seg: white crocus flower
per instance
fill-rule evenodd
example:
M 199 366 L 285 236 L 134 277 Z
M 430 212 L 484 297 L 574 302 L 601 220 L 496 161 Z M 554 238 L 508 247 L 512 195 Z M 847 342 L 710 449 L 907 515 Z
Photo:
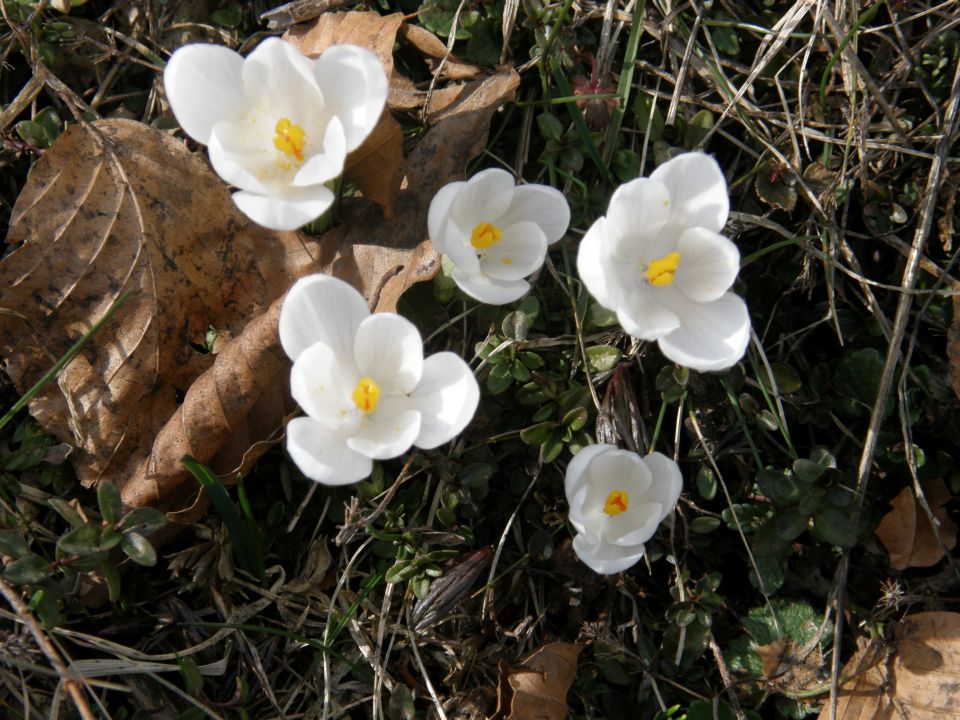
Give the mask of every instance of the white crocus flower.
M 642 458 L 635 453 L 606 444 L 596 444 L 581 449 L 569 463 L 565 477 L 565 490 L 570 509 L 568 518 L 578 533 L 574 538 L 573 547 L 579 558 L 598 574 L 613 574 L 629 568 L 644 555 L 646 542 L 653 536 L 661 522 L 674 510 L 682 488 L 682 477 L 677 464 L 662 454 L 655 452 Z
M 296 282 L 284 300 L 279 321 L 279 335 L 283 349 L 294 362 L 291 374 L 291 393 L 307 415 L 291 420 L 287 426 L 287 450 L 305 476 L 324 484 L 339 485 L 359 481 L 371 473 L 372 461 L 397 457 L 414 445 L 429 450 L 457 436 L 472 419 L 479 400 L 479 387 L 468 365 L 456 354 L 444 351 L 424 358 L 421 335 L 413 324 L 395 313 L 371 314 L 362 296 L 347 283 L 327 275 L 311 275 Z
M 384 108 L 388 85 L 382 65 L 371 51 L 352 45 L 333 45 L 315 60 L 302 55 L 295 47 L 277 38 L 267 38 L 246 58 L 221 45 L 189 44 L 175 51 L 164 70 L 164 86 L 173 112 L 184 131 L 195 140 L 208 146 L 211 164 L 222 179 L 240 189 L 232 196 L 239 209 L 258 224 L 276 230 L 293 230 L 321 216 L 336 200 L 329 184 L 343 173 L 346 154 L 357 148 L 375 127 Z
M 744 355 L 750 332 L 750 320 L 744 300 L 728 290 L 739 272 L 739 249 L 727 238 L 720 235 L 729 214 L 728 186 L 716 161 L 702 153 L 685 153 L 659 166 L 649 178 L 639 178 L 619 187 L 612 196 L 606 217 L 598 218 L 581 241 L 577 262 L 579 274 L 587 289 L 602 306 L 616 312 L 620 324 L 631 335 L 644 340 L 657 341 L 664 355 L 676 363 L 700 371 L 720 370 L 732 366 Z
M 479 173 L 468 181 L 451 183 L 440 189 L 429 207 L 428 230 L 434 248 L 448 257 L 455 267 L 452 276 L 459 288 L 472 297 L 487 304 L 498 305 L 516 301 L 530 289 L 526 278 L 543 265 L 548 245 L 560 239 L 566 231 L 570 220 L 570 210 L 564 195 L 552 187 L 534 184 L 516 186 L 512 175 L 501 169 L 489 169 Z

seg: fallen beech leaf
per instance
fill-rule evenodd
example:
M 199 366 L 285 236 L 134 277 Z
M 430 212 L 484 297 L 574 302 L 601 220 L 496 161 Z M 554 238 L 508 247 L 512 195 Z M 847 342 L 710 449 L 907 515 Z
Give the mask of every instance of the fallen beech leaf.
M 903 570 L 909 567 L 931 567 L 944 557 L 940 540 L 947 551 L 956 547 L 958 527 L 948 516 L 943 507 L 952 497 L 941 478 L 922 481 L 923 491 L 934 517 L 940 522 L 939 532 L 940 542 L 926 513 L 917 501 L 912 487 L 904 488 L 891 502 L 893 509 L 882 518 L 875 532 L 889 553 L 891 567 L 897 570 Z
M 6 370 L 21 391 L 26 389 L 94 323 L 125 288 L 133 291 L 108 325 L 32 402 L 29 410 L 50 433 L 80 449 L 72 455 L 79 478 L 88 486 L 107 476 L 122 486 L 146 455 L 160 426 L 176 411 L 178 399 L 215 358 L 195 351 L 210 327 L 228 335 L 238 335 L 248 320 L 264 311 L 299 276 L 312 270 L 311 242 L 294 233 L 272 233 L 253 225 L 233 207 L 227 188 L 210 171 L 205 160 L 168 135 L 130 120 L 107 120 L 91 126 L 71 126 L 35 166 L 13 210 L 8 242 L 24 244 L 0 262 L 0 353 L 6 360 Z
M 404 23 L 400 28 L 399 32 L 401 39 L 419 51 L 428 58 L 438 62 L 430 64 L 432 70 L 447 53 L 447 45 L 431 32 L 421 26 Z M 463 62 L 451 53 L 444 64 L 441 77 L 450 80 L 471 80 L 482 74 L 481 68 L 475 65 Z
M 345 178 L 358 186 L 365 197 L 375 202 L 382 207 L 387 218 L 392 218 L 396 200 L 403 177 L 403 139 L 401 126 L 386 109 L 377 125 L 361 146 L 348 155 L 345 170 Z
M 577 644 L 554 642 L 541 647 L 525 660 L 520 668 L 508 669 L 502 661 L 498 693 L 498 707 L 491 720 L 565 720 L 569 713 L 566 703 L 566 695 L 577 673 L 577 660 L 583 646 Z
M 955 673 L 960 665 L 960 614 L 947 612 L 925 612 L 906 616 L 894 629 L 894 640 L 889 648 L 881 648 L 877 642 L 867 645 L 846 664 L 840 675 L 851 678 L 840 686 L 836 716 L 838 720 L 898 720 L 903 717 L 912 720 L 936 720 L 960 717 L 960 687 Z M 830 716 L 830 706 L 826 702 L 817 720 L 827 720 Z

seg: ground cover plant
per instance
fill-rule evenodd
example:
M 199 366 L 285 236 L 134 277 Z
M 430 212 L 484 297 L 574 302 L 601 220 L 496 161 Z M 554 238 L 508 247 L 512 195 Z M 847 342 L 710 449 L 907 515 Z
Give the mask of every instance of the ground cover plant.
M 2 0 L 0 30 L 0 217 L 7 242 L 0 265 L 0 557 L 0 698 L 5 716 L 109 718 L 654 718 L 951 717 L 956 714 L 960 571 L 955 560 L 960 329 L 956 259 L 960 14 L 952 2 L 497 2 L 267 3 Z

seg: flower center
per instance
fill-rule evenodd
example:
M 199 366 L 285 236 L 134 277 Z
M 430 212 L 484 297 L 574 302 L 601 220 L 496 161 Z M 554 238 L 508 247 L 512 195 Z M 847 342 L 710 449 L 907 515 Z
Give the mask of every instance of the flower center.
M 611 516 L 614 516 L 626 511 L 629 506 L 629 500 L 627 491 L 617 490 L 613 490 L 608 494 L 603 508 L 605 513 Z
M 661 258 L 652 261 L 647 265 L 646 272 L 647 281 L 652 285 L 659 287 L 670 286 L 674 281 L 674 277 L 680 263 L 681 257 L 680 252 L 672 252 Z
M 287 118 L 282 118 L 277 121 L 275 128 L 275 135 L 273 141 L 275 147 L 279 150 L 287 155 L 295 157 L 298 162 L 302 162 L 304 158 L 303 151 L 305 144 L 305 133 L 304 129 Z
M 470 242 L 472 247 L 476 249 L 486 249 L 498 243 L 502 238 L 502 231 L 494 225 L 485 222 L 481 222 L 473 229 Z
M 381 394 L 381 390 L 379 386 L 372 378 L 365 376 L 359 380 L 352 394 L 352 399 L 358 409 L 367 414 L 371 413 L 375 411 Z

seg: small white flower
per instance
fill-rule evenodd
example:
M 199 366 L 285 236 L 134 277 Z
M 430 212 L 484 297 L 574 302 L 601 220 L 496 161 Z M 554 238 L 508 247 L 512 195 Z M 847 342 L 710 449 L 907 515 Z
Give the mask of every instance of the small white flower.
M 294 362 L 291 374 L 291 393 L 307 415 L 290 421 L 287 427 L 287 450 L 305 476 L 331 486 L 356 482 L 370 475 L 373 460 L 400 456 L 413 445 L 429 450 L 457 436 L 472 419 L 479 400 L 479 387 L 468 365 L 452 352 L 441 352 L 424 358 L 421 335 L 413 324 L 395 313 L 370 313 L 362 296 L 347 283 L 327 275 L 311 275 L 296 282 L 284 300 L 279 321 L 279 334 L 283 349 Z
M 165 94 L 180 125 L 189 136 L 208 147 L 211 164 L 221 178 L 240 189 L 232 196 L 239 209 L 260 225 L 277 230 L 293 230 L 321 216 L 336 200 L 327 184 L 342 175 L 346 154 L 359 146 L 375 126 L 385 105 L 388 83 L 381 63 L 369 50 L 349 45 L 332 45 L 316 61 L 301 54 L 295 47 L 277 38 L 267 38 L 246 58 L 223 46 L 191 43 L 175 51 L 164 71 Z
M 606 217 L 598 218 L 581 241 L 577 262 L 579 274 L 590 293 L 601 305 L 616 312 L 623 329 L 640 340 L 657 341 L 662 352 L 673 362 L 700 371 L 719 370 L 732 366 L 744 355 L 750 332 L 750 320 L 744 300 L 728 290 L 739 272 L 739 249 L 720 233 L 730 212 L 727 185 L 717 162 L 703 153 L 685 153 L 659 166 L 649 178 L 639 178 L 619 187 L 612 196 Z
M 570 220 L 570 210 L 564 195 L 552 187 L 534 184 L 515 186 L 512 175 L 501 169 L 489 169 L 479 173 L 468 181 L 451 183 L 440 189 L 429 207 L 428 230 L 434 248 L 448 257 L 454 265 L 453 279 L 465 293 L 484 303 L 498 305 L 516 301 L 530 289 L 526 278 L 542 266 L 548 245 L 560 239 L 566 231 Z
M 682 488 L 682 477 L 677 464 L 662 454 L 655 452 L 642 458 L 635 453 L 606 444 L 586 446 L 577 453 L 568 465 L 565 477 L 565 490 L 570 509 L 568 518 L 578 533 L 574 538 L 573 547 L 579 558 L 596 572 L 602 574 L 613 574 L 629 568 L 641 558 L 645 551 L 644 543 L 652 537 L 660 524 L 674 509 Z

